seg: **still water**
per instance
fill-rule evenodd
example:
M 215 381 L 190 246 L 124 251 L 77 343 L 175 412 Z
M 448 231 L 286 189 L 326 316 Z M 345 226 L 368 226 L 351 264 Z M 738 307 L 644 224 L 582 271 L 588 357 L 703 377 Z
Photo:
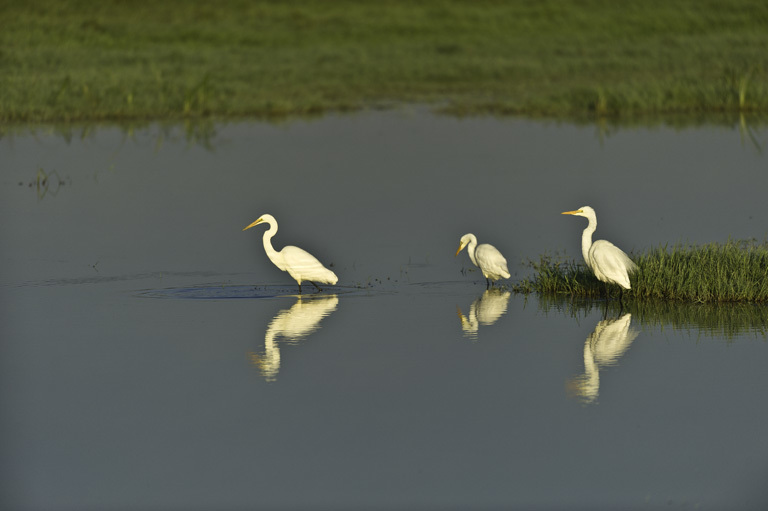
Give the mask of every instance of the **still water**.
M 587 222 L 559 214 L 589 204 L 598 211 L 598 234 L 630 252 L 680 241 L 694 243 L 768 237 L 766 134 L 727 127 L 623 129 L 609 133 L 585 126 L 507 119 L 451 119 L 416 109 L 340 116 L 277 125 L 251 122 L 216 125 L 201 140 L 177 127 L 150 126 L 133 130 L 105 127 L 59 132 L 45 128 L 0 139 L 0 455 L 0 491 L 4 510 L 188 509 L 765 509 L 768 504 L 768 313 L 764 306 L 630 306 L 620 312 L 599 303 L 550 302 L 487 287 L 465 252 L 453 257 L 461 235 L 470 231 L 506 254 L 514 281 L 528 274 L 523 262 L 549 252 L 580 258 L 580 235 Z M 241 231 L 263 213 L 272 213 L 281 225 L 274 245 L 295 244 L 312 252 L 341 278 L 338 285 L 298 297 L 295 282 L 268 262 L 261 244 L 262 227 Z

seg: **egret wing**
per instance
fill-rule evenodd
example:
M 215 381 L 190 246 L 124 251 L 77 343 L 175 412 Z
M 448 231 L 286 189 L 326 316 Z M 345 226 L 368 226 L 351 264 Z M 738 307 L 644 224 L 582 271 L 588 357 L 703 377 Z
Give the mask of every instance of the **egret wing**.
M 501 278 L 509 278 L 510 274 L 508 269 L 506 260 L 499 250 L 489 244 L 480 244 L 475 251 L 475 255 L 478 265 L 485 276 L 493 278 L 495 280 Z
M 590 262 L 595 275 L 600 281 L 618 284 L 626 289 L 630 289 L 629 273 L 636 271 L 636 265 L 623 251 L 611 243 L 605 240 L 598 240 L 592 244 L 589 252 Z
M 320 261 L 308 252 L 298 247 L 292 246 L 285 246 L 281 252 L 286 265 L 286 269 L 293 278 L 300 282 L 305 280 L 315 282 L 334 284 L 339 280 L 334 272 L 324 267 Z

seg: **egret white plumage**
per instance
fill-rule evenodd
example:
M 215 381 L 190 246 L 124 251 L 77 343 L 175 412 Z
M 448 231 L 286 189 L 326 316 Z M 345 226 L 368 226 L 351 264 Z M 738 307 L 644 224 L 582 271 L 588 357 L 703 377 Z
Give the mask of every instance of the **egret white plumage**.
M 477 239 L 474 234 L 468 233 L 463 236 L 460 240 L 460 245 L 456 253 L 456 257 L 467 245 L 467 249 L 470 259 L 475 266 L 479 267 L 486 279 L 487 287 L 490 287 L 491 283 L 502 278 L 508 279 L 510 275 L 507 265 L 507 261 L 497 248 L 489 244 L 477 244 Z
M 607 240 L 598 240 L 592 243 L 592 235 L 596 229 L 597 223 L 595 210 L 588 206 L 583 206 L 577 210 L 564 212 L 562 214 L 581 216 L 587 218 L 589 222 L 582 235 L 582 251 L 585 262 L 592 271 L 598 280 L 607 283 L 614 283 L 627 290 L 631 289 L 629 274 L 637 270 L 637 266 L 623 251 Z
M 339 280 L 335 273 L 325 267 L 313 256 L 301 248 L 293 246 L 286 246 L 278 252 L 272 247 L 271 238 L 278 232 L 278 223 L 272 215 L 265 214 L 243 229 L 243 231 L 262 223 L 266 223 L 270 226 L 263 236 L 263 243 L 265 251 L 270 260 L 282 271 L 286 271 L 297 281 L 300 293 L 302 292 L 301 285 L 302 281 L 309 281 L 319 290 L 316 282 L 334 285 Z

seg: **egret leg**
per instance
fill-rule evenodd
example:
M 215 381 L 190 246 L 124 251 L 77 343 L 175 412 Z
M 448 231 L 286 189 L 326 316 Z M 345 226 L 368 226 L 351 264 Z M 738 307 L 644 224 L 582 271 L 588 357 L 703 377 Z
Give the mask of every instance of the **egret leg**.
M 298 284 L 299 294 L 302 294 L 302 289 L 300 281 Z
M 317 290 L 318 292 L 322 292 L 322 289 L 317 286 L 317 284 L 312 281 L 310 281 Z
M 487 277 L 486 280 L 487 284 L 486 289 L 489 289 L 491 285 L 492 285 L 490 280 Z

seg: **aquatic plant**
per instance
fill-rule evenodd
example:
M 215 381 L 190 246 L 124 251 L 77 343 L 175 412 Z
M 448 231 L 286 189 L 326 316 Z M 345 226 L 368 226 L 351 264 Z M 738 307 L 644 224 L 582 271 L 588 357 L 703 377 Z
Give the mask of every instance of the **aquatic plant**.
M 710 303 L 739 302 L 768 302 L 768 244 L 754 240 L 738 241 L 730 240 L 724 244 L 713 243 L 699 246 L 679 243 L 670 247 L 666 245 L 653 249 L 632 258 L 640 269 L 630 277 L 632 289 L 624 292 L 624 297 L 640 301 L 672 301 Z M 537 293 L 541 295 L 566 295 L 582 298 L 618 297 L 618 290 L 602 285 L 582 263 L 544 254 L 538 261 L 529 260 L 527 264 L 533 271 L 533 275 L 511 286 L 512 290 L 519 293 Z

